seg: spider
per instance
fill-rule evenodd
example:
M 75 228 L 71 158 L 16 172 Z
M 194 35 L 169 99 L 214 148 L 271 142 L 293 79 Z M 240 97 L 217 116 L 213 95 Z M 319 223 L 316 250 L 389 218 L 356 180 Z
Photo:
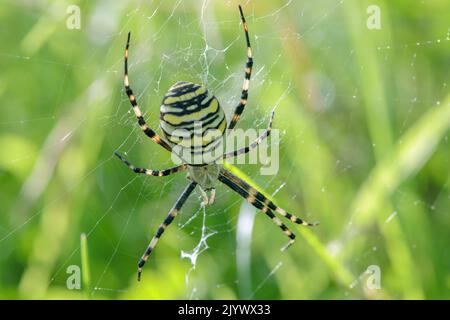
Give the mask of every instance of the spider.
M 178 82 L 171 87 L 164 97 L 160 109 L 160 125 L 167 142 L 148 126 L 144 119 L 130 85 L 128 75 L 128 55 L 131 33 L 128 34 L 124 57 L 124 82 L 125 90 L 142 131 L 152 140 L 170 152 L 181 142 L 174 132 L 179 129 L 185 129 L 193 140 L 195 123 L 200 123 L 202 130 L 200 144 L 191 144 L 189 149 L 192 154 L 211 152 L 217 145 L 219 140 L 225 135 L 225 129 L 231 130 L 236 126 L 247 103 L 249 86 L 253 63 L 253 58 L 247 24 L 241 6 L 239 6 L 240 17 L 243 25 L 247 48 L 247 61 L 245 67 L 245 75 L 240 100 L 228 125 L 224 112 L 215 96 L 211 95 L 204 86 L 188 82 Z M 295 235 L 273 212 L 277 213 L 293 222 L 306 226 L 314 226 L 318 223 L 310 223 L 292 214 L 277 206 L 269 199 L 246 182 L 226 169 L 216 161 L 197 164 L 190 162 L 184 162 L 180 165 L 162 170 L 154 170 L 135 166 L 116 151 L 116 156 L 130 169 L 136 173 L 160 177 L 187 170 L 190 182 L 181 194 L 158 229 L 138 263 L 138 281 L 140 281 L 143 267 L 164 232 L 176 216 L 189 196 L 198 185 L 203 198 L 202 205 L 209 205 L 214 202 L 215 194 L 215 182 L 218 180 L 247 200 L 252 205 L 267 215 L 283 232 L 290 240 L 281 250 L 285 250 L 295 242 Z M 274 115 L 272 111 L 267 129 L 254 141 L 247 146 L 234 151 L 222 154 L 220 158 L 224 159 L 244 154 L 255 148 L 266 138 L 270 135 Z M 213 137 L 205 138 L 205 133 L 211 129 L 219 130 L 220 135 Z

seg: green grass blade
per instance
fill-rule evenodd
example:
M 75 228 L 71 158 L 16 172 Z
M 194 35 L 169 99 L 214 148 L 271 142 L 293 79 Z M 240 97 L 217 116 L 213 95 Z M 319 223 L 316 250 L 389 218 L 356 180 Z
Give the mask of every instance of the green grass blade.
M 82 233 L 80 237 L 80 248 L 81 258 L 82 274 L 82 278 L 83 290 L 86 296 L 89 294 L 90 290 L 91 281 L 90 280 L 90 268 L 89 261 L 88 248 L 87 237 L 85 233 Z

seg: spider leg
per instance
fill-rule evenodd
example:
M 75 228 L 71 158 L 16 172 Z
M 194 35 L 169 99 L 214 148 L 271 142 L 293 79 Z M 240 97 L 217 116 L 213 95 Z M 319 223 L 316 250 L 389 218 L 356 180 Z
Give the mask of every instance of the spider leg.
M 272 111 L 271 114 L 268 127 L 259 137 L 248 146 L 239 149 L 231 152 L 225 153 L 222 157 L 222 159 L 239 156 L 239 155 L 248 153 L 249 152 L 254 149 L 265 139 L 270 135 L 272 128 L 272 124 L 274 115 L 274 111 Z
M 165 176 L 182 171 L 187 170 L 187 166 L 188 165 L 184 164 L 166 169 L 162 170 L 155 170 L 144 168 L 136 167 L 127 160 L 120 154 L 118 152 L 114 152 L 115 155 L 129 168 L 136 173 L 140 173 L 152 176 L 158 176 L 160 177 Z
M 124 58 L 124 84 L 126 93 L 132 106 L 134 112 L 138 121 L 139 126 L 146 135 L 155 142 L 163 147 L 170 152 L 172 151 L 171 146 L 166 142 L 153 130 L 149 127 L 143 117 L 141 110 L 139 109 L 135 95 L 134 95 L 129 83 L 128 72 L 128 53 L 130 41 L 131 33 L 130 31 L 128 34 Z
M 299 224 L 306 226 L 315 226 L 320 223 L 318 222 L 311 223 L 292 214 L 277 206 L 269 199 L 246 182 L 238 177 L 234 175 L 230 172 L 226 170 L 222 170 L 221 175 L 227 178 L 231 181 L 238 185 L 248 192 L 250 196 L 255 198 L 265 206 L 274 211 L 280 214 L 294 223 Z
M 149 256 L 156 246 L 159 239 L 166 229 L 177 215 L 179 211 L 185 202 L 196 186 L 198 184 L 195 182 L 191 182 L 185 189 L 179 197 L 171 209 L 163 222 L 159 227 L 156 233 L 152 239 L 146 250 L 142 256 L 138 264 L 138 282 L 141 278 L 142 269 L 148 259 Z
M 213 204 L 215 200 L 216 193 L 216 189 L 214 188 L 210 189 L 210 195 L 209 197 L 207 193 L 200 185 L 199 189 L 203 199 L 201 206 L 204 206 Z
M 218 179 L 223 183 L 239 194 L 251 204 L 264 213 L 271 219 L 273 223 L 277 225 L 289 239 L 289 242 L 280 250 L 284 251 L 295 242 L 295 235 L 278 217 L 274 215 L 273 211 L 267 206 L 256 198 L 251 194 L 241 185 L 239 185 L 224 175 L 220 174 Z
M 203 190 L 203 188 L 199 187 L 200 192 L 203 199 L 203 200 L 201 204 L 202 207 L 208 205 L 209 201 L 208 195 L 207 195 L 206 191 Z
M 246 39 L 247 49 L 247 60 L 245 70 L 245 74 L 241 96 L 240 101 L 238 105 L 235 109 L 234 113 L 228 126 L 228 129 L 233 129 L 239 120 L 244 109 L 247 103 L 248 96 L 248 92 L 252 70 L 253 64 L 253 57 L 252 50 L 249 37 L 247 24 L 241 7 L 239 4 L 239 9 L 242 22 Z

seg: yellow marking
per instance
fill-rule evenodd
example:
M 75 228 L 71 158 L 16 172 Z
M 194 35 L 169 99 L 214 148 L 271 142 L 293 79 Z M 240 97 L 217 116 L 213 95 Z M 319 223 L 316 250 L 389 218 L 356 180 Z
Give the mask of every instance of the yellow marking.
M 172 137 L 167 137 L 167 139 L 171 142 L 175 144 L 179 144 L 180 141 L 183 141 L 184 138 L 175 136 L 170 136 Z
M 154 237 L 150 243 L 149 247 L 152 249 L 155 247 L 158 241 L 158 238 Z M 144 260 L 146 260 L 145 258 Z
M 174 113 L 180 112 L 180 108 L 172 105 L 167 105 L 163 103 L 160 107 L 160 111 L 161 113 L 165 113 L 176 112 Z M 190 111 L 195 109 L 199 106 L 197 104 L 193 104 L 191 105 L 183 106 L 183 107 L 186 111 Z
M 134 95 L 130 95 L 129 99 L 131 100 L 129 101 L 135 101 L 135 96 Z
M 243 86 L 243 90 L 248 90 L 249 88 L 249 79 L 245 79 L 244 82 Z
M 212 189 L 210 195 L 209 204 L 213 204 L 215 200 L 216 193 L 216 189 Z
M 247 103 L 247 99 L 241 99 L 240 102 L 242 105 L 246 105 Z
M 250 74 L 251 70 L 250 68 L 246 67 L 245 69 L 245 73 Z
M 271 219 L 279 226 L 283 225 L 282 224 L 281 220 L 277 217 L 276 216 Z
M 249 192 L 249 194 L 256 196 L 258 193 L 258 191 L 253 188 L 250 187 Z
M 247 201 L 251 203 L 253 203 L 257 200 L 256 199 L 253 195 L 249 195 L 247 198 Z
M 125 52 L 125 58 L 128 59 L 128 49 L 126 49 Z
M 170 141 L 174 143 L 176 143 L 180 146 L 185 148 L 198 147 L 200 146 L 203 147 L 212 142 L 216 140 L 222 136 L 226 126 L 226 122 L 224 120 L 220 125 L 218 129 L 209 129 L 205 136 L 201 137 L 195 136 L 195 134 L 193 138 L 186 138 L 176 137 L 179 139 L 171 139 Z M 202 142 L 199 145 L 198 142 Z
M 252 49 L 249 47 L 248 46 L 247 53 L 248 57 L 252 57 Z
M 163 130 L 165 135 L 169 134 L 173 137 L 175 137 L 179 140 L 181 140 L 177 138 L 184 138 L 189 139 L 192 132 L 197 133 L 202 129 L 205 131 L 209 129 L 217 128 L 224 132 L 226 128 L 226 119 L 223 110 L 219 107 L 219 111 L 209 116 L 204 120 L 208 121 L 215 117 L 212 123 L 209 124 L 202 127 L 202 121 L 198 121 L 198 123 L 194 123 L 193 129 L 189 123 L 187 128 L 183 125 L 172 125 L 165 121 L 160 121 L 160 126 Z M 222 122 L 225 122 L 225 125 L 222 126 Z M 161 112 L 163 112 L 163 107 L 161 107 Z M 199 126 L 196 130 L 195 125 Z M 223 127 L 223 131 L 221 128 Z M 199 134 L 196 135 L 199 136 Z
M 170 98 L 166 98 L 163 102 L 165 104 L 170 104 L 176 102 L 180 101 L 179 100 L 178 97 L 168 97 Z
M 165 114 L 162 119 L 173 125 L 177 125 L 183 122 L 188 121 L 193 121 L 198 120 L 202 118 L 208 114 L 217 112 L 219 108 L 219 103 L 218 105 L 217 99 L 213 99 L 208 107 L 193 113 L 181 116 L 177 115 L 169 114 Z
M 148 128 L 149 127 L 145 124 L 143 124 L 140 126 L 143 131 L 147 130 Z
M 290 220 L 293 222 L 294 222 L 298 219 L 294 216 L 291 216 Z
M 129 86 L 129 82 L 128 75 L 125 75 L 124 78 L 124 82 L 125 86 Z
M 292 235 L 292 232 L 288 230 L 284 230 L 284 233 L 289 236 Z
M 260 210 L 264 213 L 266 213 L 268 210 L 268 208 L 266 207 L 264 207 Z
M 142 114 L 139 108 L 137 107 L 139 106 L 134 106 L 133 109 L 134 112 L 137 117 L 141 117 L 142 115 Z

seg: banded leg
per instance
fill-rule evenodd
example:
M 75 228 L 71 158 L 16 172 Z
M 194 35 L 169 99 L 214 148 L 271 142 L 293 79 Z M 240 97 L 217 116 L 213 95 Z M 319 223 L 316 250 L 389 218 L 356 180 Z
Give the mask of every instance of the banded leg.
M 295 242 L 295 234 L 276 216 L 274 214 L 270 208 L 261 202 L 246 190 L 240 186 L 224 175 L 221 174 L 218 179 L 223 183 L 239 194 L 251 204 L 264 213 L 271 219 L 273 223 L 277 225 L 289 239 L 289 242 L 280 250 L 284 251 Z
M 269 199 L 246 182 L 238 177 L 234 175 L 230 172 L 226 170 L 222 170 L 220 174 L 228 179 L 242 188 L 250 194 L 250 196 L 255 198 L 270 209 L 280 214 L 291 221 L 295 223 L 300 224 L 306 226 L 315 226 L 319 224 L 319 222 L 310 223 L 294 215 L 289 213 L 283 209 L 277 206 Z
M 141 110 L 139 109 L 135 95 L 134 95 L 129 83 L 128 72 L 128 53 L 130 41 L 131 33 L 129 31 L 126 45 L 124 59 L 124 84 L 126 93 L 132 106 L 134 112 L 138 121 L 139 126 L 146 135 L 155 142 L 163 147 L 170 152 L 172 151 L 171 146 L 166 142 L 153 130 L 149 127 L 143 117 Z
M 245 74 L 241 96 L 240 101 L 238 105 L 235 109 L 234 113 L 229 124 L 228 129 L 233 129 L 239 120 L 244 109 L 247 103 L 249 86 L 252 71 L 253 63 L 253 55 L 249 37 L 247 24 L 241 7 L 239 4 L 239 9 L 242 22 L 245 34 L 247 47 L 247 60 L 245 70 Z
M 268 127 L 259 137 L 248 146 L 239 149 L 225 154 L 222 157 L 222 159 L 239 156 L 239 155 L 248 153 L 249 152 L 254 149 L 265 139 L 270 135 L 272 128 L 272 124 L 274 115 L 274 111 L 272 111 Z
M 187 169 L 187 165 L 185 164 L 162 170 L 155 170 L 144 168 L 136 167 L 127 160 L 120 154 L 118 152 L 114 152 L 115 155 L 129 168 L 136 173 L 140 173 L 152 176 L 158 176 L 160 177 L 169 175 L 178 172 L 183 171 Z
M 161 225 L 159 227 L 156 233 L 152 239 L 149 245 L 141 258 L 138 264 L 138 282 L 141 278 L 142 269 L 148 259 L 149 256 L 156 246 L 159 239 L 166 229 L 177 215 L 179 211 L 185 202 L 196 186 L 198 184 L 195 182 L 191 182 L 185 189 L 177 200 L 176 202 Z

